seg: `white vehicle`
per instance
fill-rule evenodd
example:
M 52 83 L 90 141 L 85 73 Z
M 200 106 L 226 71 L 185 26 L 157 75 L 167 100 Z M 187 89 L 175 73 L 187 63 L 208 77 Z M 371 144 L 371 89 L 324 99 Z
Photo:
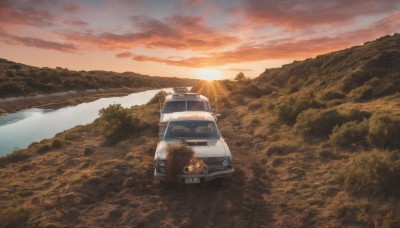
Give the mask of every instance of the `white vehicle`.
M 216 110 L 211 109 L 211 107 L 208 98 L 202 95 L 195 93 L 176 93 L 172 95 L 168 95 L 165 100 L 162 110 L 160 110 L 159 133 L 160 137 L 163 135 L 166 127 L 173 114 L 177 112 L 198 111 L 211 113 L 216 121 L 220 114 L 216 114 Z
M 184 144 L 192 147 L 194 151 L 194 156 L 196 160 L 196 164 L 188 164 L 182 171 L 182 179 L 186 183 L 198 183 L 202 180 L 206 181 L 218 178 L 229 178 L 234 171 L 232 164 L 232 156 L 228 146 L 221 134 L 219 130 L 213 115 L 206 112 L 180 112 L 172 114 L 162 140 L 158 143 L 154 158 L 155 164 L 154 176 L 161 179 L 166 177 L 166 166 L 167 148 L 169 144 Z M 195 169 L 200 167 L 200 171 Z

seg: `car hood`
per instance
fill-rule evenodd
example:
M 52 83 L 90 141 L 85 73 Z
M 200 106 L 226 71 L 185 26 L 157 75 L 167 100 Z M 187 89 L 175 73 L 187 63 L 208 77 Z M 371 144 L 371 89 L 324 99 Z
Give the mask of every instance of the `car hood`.
M 231 157 L 230 151 L 224 139 L 220 138 L 221 139 L 213 139 L 201 140 L 203 139 L 195 140 L 188 140 L 185 144 L 193 148 L 195 154 L 194 156 L 199 158 L 214 157 Z M 183 143 L 179 140 L 161 140 L 158 144 L 155 155 L 155 159 L 165 160 L 167 155 L 167 148 L 169 144 L 179 144 Z

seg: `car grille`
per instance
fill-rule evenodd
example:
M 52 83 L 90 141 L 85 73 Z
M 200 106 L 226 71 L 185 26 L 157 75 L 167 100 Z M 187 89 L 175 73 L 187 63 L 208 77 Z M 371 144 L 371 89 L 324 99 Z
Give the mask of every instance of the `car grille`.
M 211 157 L 207 158 L 199 158 L 202 159 L 204 163 L 208 166 L 209 170 L 209 172 L 217 171 L 218 170 L 223 170 L 227 168 L 222 165 L 223 161 L 223 160 L 228 159 L 225 157 Z

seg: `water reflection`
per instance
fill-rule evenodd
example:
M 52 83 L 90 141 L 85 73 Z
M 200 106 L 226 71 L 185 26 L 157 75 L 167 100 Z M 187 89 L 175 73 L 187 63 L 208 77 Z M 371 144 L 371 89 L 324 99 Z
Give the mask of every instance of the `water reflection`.
M 122 105 L 124 107 L 129 107 L 135 105 L 141 105 L 147 103 L 159 90 L 149 90 L 143 92 L 135 93 L 122 97 L 102 98 L 92 102 L 80 104 L 76 106 L 67 107 L 56 110 L 29 109 L 3 116 L 0 116 L 0 156 L 3 156 L 17 149 L 21 149 L 26 148 L 33 142 L 52 137 L 57 133 L 71 128 L 77 125 L 87 124 L 93 122 L 98 116 L 99 110 L 111 104 L 117 103 Z M 171 88 L 163 89 L 168 92 L 172 92 Z

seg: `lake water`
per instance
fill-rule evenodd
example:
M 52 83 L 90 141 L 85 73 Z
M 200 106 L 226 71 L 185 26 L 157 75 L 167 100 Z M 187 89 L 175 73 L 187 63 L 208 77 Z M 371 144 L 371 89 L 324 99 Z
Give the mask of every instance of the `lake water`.
M 93 122 L 98 116 L 100 109 L 107 107 L 111 104 L 120 104 L 124 107 L 128 108 L 132 106 L 145 104 L 157 93 L 162 89 L 134 93 L 123 97 L 117 97 L 103 98 L 87 103 L 83 103 L 76 106 L 71 106 L 55 110 L 45 109 L 29 109 L 5 115 L 6 116 L 0 116 L 0 157 L 10 153 L 15 150 L 27 148 L 32 143 L 47 138 L 52 138 L 58 133 L 78 125 L 83 125 Z M 172 88 L 165 88 L 161 90 L 168 92 L 173 92 Z

